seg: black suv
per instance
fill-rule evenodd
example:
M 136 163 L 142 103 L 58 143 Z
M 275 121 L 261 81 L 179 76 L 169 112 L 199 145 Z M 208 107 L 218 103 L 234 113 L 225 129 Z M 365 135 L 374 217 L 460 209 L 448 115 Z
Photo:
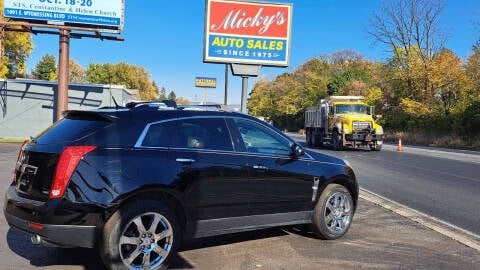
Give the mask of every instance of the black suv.
M 65 247 L 97 247 L 106 266 L 111 269 L 164 269 L 183 239 L 208 236 L 292 224 L 311 224 L 312 231 L 321 239 L 335 239 L 344 235 L 350 227 L 358 198 L 358 186 L 352 169 L 342 159 L 304 150 L 291 139 L 275 128 L 253 117 L 238 113 L 214 111 L 191 111 L 175 109 L 160 109 L 150 103 L 128 108 L 104 109 L 92 111 L 67 111 L 63 119 L 23 145 L 19 154 L 13 181 L 6 194 L 4 214 L 10 226 L 32 236 L 32 243 Z

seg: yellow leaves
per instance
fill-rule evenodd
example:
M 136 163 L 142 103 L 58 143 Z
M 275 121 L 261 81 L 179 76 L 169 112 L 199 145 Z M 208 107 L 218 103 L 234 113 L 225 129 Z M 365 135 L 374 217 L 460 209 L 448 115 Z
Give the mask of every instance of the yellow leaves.
M 364 102 L 367 104 L 372 106 L 381 104 L 383 97 L 383 93 L 381 89 L 377 87 L 373 87 L 368 90 L 368 94 L 366 95 L 365 96 Z
M 402 111 L 410 115 L 415 116 L 419 116 L 426 115 L 430 113 L 431 113 L 431 109 L 427 106 L 420 102 L 415 101 L 408 98 L 402 98 L 400 102 L 400 107 Z
M 467 77 L 465 72 L 463 68 L 461 59 L 454 54 L 449 50 L 445 49 L 442 52 L 435 56 L 431 66 L 431 81 L 433 86 L 435 90 L 440 91 L 451 91 L 460 92 L 466 85 L 467 81 Z

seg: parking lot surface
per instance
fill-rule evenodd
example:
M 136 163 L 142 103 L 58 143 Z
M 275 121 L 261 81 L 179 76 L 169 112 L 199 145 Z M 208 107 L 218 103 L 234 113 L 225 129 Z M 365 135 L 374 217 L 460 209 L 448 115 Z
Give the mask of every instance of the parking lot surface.
M 198 239 L 185 244 L 171 265 L 171 269 L 330 269 L 479 269 L 480 261 L 480 251 L 466 246 L 437 232 L 364 199 L 360 199 L 358 209 L 349 232 L 343 238 L 333 241 L 324 241 L 316 239 L 304 226 L 291 226 Z M 1 269 L 104 269 L 95 251 L 90 249 L 67 249 L 35 247 L 31 245 L 28 237 L 9 228 L 2 213 L 0 220 L 0 251 Z M 0 178 L 2 182 L 0 189 L 2 197 L 10 182 L 19 144 L 0 144 Z

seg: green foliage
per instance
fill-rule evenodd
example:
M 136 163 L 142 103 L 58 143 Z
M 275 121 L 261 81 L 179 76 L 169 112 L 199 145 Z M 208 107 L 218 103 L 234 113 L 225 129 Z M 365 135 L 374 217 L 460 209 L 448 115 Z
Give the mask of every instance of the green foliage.
M 477 100 L 472 103 L 469 107 L 467 107 L 463 115 L 462 116 L 462 124 L 464 133 L 472 135 L 477 135 L 477 137 L 480 133 L 480 100 Z
M 124 62 L 121 62 L 117 64 L 112 64 L 108 63 L 104 64 L 97 64 L 91 63 L 86 72 L 86 81 L 91 83 L 104 84 L 114 84 L 123 85 L 130 89 L 138 89 L 142 100 L 156 100 L 158 97 L 158 86 L 151 80 L 149 72 L 145 68 L 129 64 Z
M 176 99 L 176 93 L 175 95 L 174 91 L 171 91 L 168 96 L 168 99 L 171 100 L 176 101 L 177 97 Z
M 24 32 L 4 32 L 2 39 L 3 50 L 3 54 L 2 61 L 0 61 L 0 78 L 14 78 L 18 76 L 22 76 L 26 71 L 26 62 L 29 56 L 33 49 L 34 45 L 31 39 L 31 34 Z M 9 21 L 3 17 L 3 12 L 4 0 L 0 0 L 0 20 L 5 21 Z
M 42 58 L 37 64 L 35 68 L 32 72 L 32 74 L 36 79 L 50 81 L 55 81 L 57 77 L 57 67 L 56 60 L 55 56 L 48 54 L 42 57 Z

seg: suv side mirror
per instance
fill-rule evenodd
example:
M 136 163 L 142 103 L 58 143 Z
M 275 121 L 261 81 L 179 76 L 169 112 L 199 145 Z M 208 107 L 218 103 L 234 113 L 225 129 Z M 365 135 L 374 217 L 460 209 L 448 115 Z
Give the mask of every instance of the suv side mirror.
M 299 157 L 304 155 L 305 153 L 304 149 L 299 145 L 297 144 L 293 144 L 292 147 L 292 155 L 295 157 Z

